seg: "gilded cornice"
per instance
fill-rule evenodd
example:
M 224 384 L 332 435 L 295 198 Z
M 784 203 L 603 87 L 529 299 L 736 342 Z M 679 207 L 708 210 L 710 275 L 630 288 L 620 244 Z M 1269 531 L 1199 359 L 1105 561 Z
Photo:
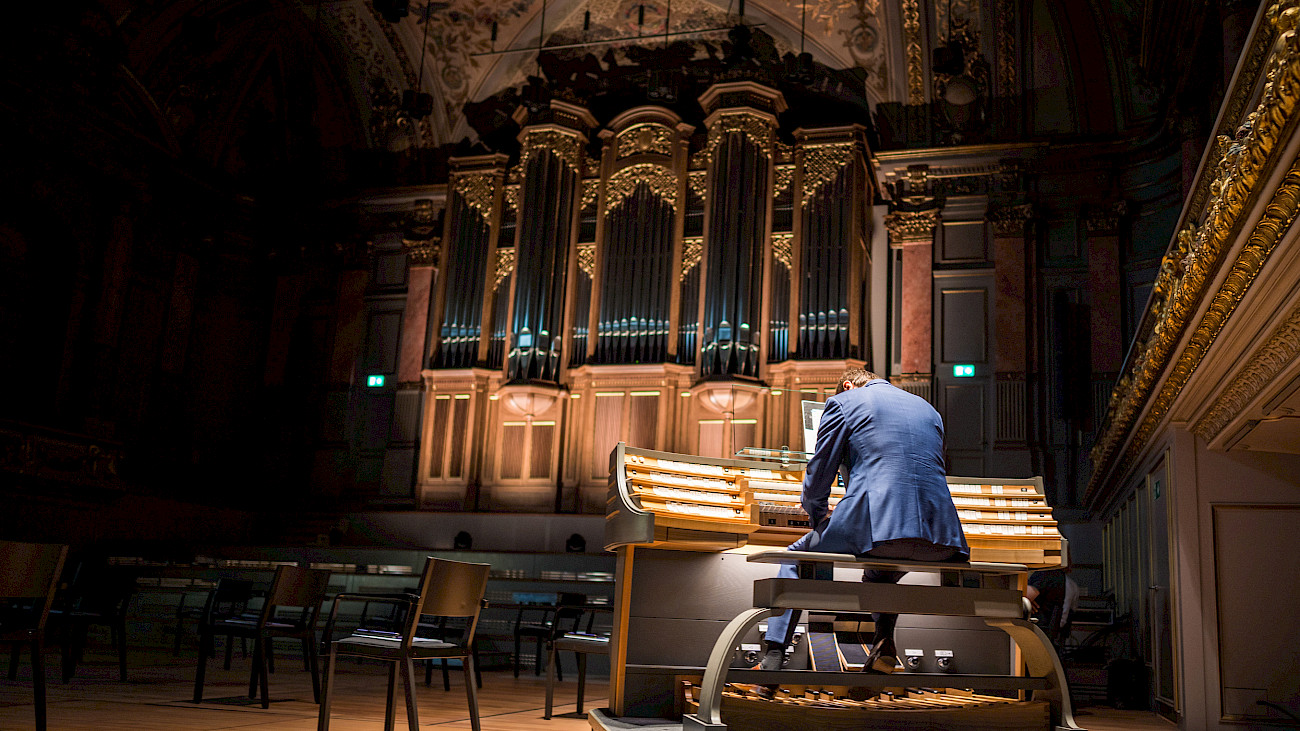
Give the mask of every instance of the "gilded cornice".
M 1295 363 L 1300 354 L 1300 306 L 1291 311 L 1284 322 L 1272 333 L 1267 341 L 1252 357 L 1215 402 L 1211 409 L 1195 424 L 1192 431 L 1209 443 L 1217 438 L 1232 419 L 1245 412 L 1248 407 L 1278 375 Z
M 902 9 L 907 78 L 907 105 L 920 105 L 925 103 L 923 72 L 923 54 L 920 21 L 920 0 L 902 0 Z
M 792 271 L 792 246 L 793 232 L 773 232 L 772 237 L 772 243 L 773 257 L 785 267 L 787 271 Z
M 708 198 L 707 183 L 707 171 L 703 170 L 698 170 L 694 171 L 690 171 L 687 176 L 689 188 L 692 194 L 700 198 L 702 201 L 707 202 Z
M 803 153 L 803 173 L 800 203 L 804 207 L 822 186 L 832 181 L 838 175 L 839 171 L 851 163 L 855 153 L 856 143 L 852 141 L 845 142 L 808 144 L 799 146 Z
M 493 207 L 496 172 L 458 172 L 453 174 L 452 187 L 453 192 L 460 195 L 466 203 L 486 217 L 490 217 Z
M 1255 41 L 1272 49 L 1259 102 L 1238 128 L 1233 140 L 1221 135 L 1222 158 L 1201 173 L 1211 178 L 1206 188 L 1213 197 L 1201 225 L 1190 222 L 1178 233 L 1162 264 L 1139 334 L 1111 397 L 1105 424 L 1091 455 L 1095 469 L 1087 493 L 1091 497 L 1117 464 L 1121 472 L 1131 465 L 1245 293 L 1283 232 L 1290 226 L 1300 205 L 1300 161 L 1294 161 L 1249 237 L 1181 353 L 1172 350 L 1198 307 L 1210 293 L 1206 291 L 1232 242 L 1241 236 L 1237 231 L 1252 200 L 1271 172 L 1270 158 L 1292 132 L 1297 103 L 1300 98 L 1300 47 L 1295 32 L 1300 0 L 1282 0 L 1271 5 L 1265 15 L 1280 34 L 1275 43 L 1266 34 Z M 1172 367 L 1159 393 L 1154 393 L 1156 380 L 1172 361 Z M 1140 424 L 1136 420 L 1145 408 L 1147 414 Z M 1120 460 L 1120 446 L 1129 445 Z M 1249 78 L 1238 82 L 1251 87 Z
M 582 244 L 577 246 L 577 260 L 578 268 L 587 275 L 588 279 L 594 279 L 596 256 L 596 248 L 594 243 Z
M 494 275 L 493 292 L 496 292 L 506 277 L 507 277 L 514 271 L 516 259 L 516 252 L 514 248 L 499 248 L 496 252 L 496 258 Z
M 522 175 L 526 172 L 529 159 L 540 151 L 549 151 L 575 171 L 581 171 L 583 139 L 578 131 L 563 131 L 552 128 L 525 129 L 522 135 L 520 160 L 517 167 Z
M 1003 237 L 1021 237 L 1025 235 L 1026 226 L 1033 216 L 1033 208 L 1031 203 L 1012 206 L 1006 206 L 998 209 L 988 215 L 988 220 L 996 236 Z
M 794 170 L 794 166 L 785 164 L 775 166 L 775 179 L 773 189 L 773 198 L 779 197 L 792 184 Z
M 600 180 L 594 178 L 583 180 L 582 184 L 581 205 L 581 209 L 585 210 L 596 203 L 599 194 Z
M 666 167 L 654 164 L 642 163 L 629 166 L 614 173 L 608 181 L 605 209 L 606 214 L 625 200 L 639 185 L 644 184 L 657 196 L 676 209 L 677 199 L 678 177 Z
M 633 126 L 619 133 L 616 139 L 616 159 L 621 159 L 637 154 L 655 154 L 671 156 L 673 149 L 673 142 L 676 136 L 673 130 L 658 124 L 642 124 Z
M 771 159 L 774 149 L 773 120 L 769 116 L 745 109 L 722 110 L 710 126 L 708 132 L 707 144 L 701 152 L 707 161 L 711 161 L 713 153 L 725 137 L 732 132 L 742 133 L 758 148 L 764 156 Z
M 682 243 L 682 263 L 679 277 L 679 281 L 684 281 L 689 272 L 697 266 L 701 260 L 703 248 L 703 241 L 701 236 L 685 237 Z
M 933 241 L 933 232 L 939 221 L 937 208 L 921 211 L 900 211 L 889 214 L 885 217 L 885 223 L 891 241 L 903 243 L 929 242 Z

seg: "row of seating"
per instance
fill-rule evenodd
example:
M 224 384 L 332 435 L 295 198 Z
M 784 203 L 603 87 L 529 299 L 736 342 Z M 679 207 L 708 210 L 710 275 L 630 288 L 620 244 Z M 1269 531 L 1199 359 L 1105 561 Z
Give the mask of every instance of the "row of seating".
M 254 645 L 248 697 L 269 708 L 269 674 L 274 672 L 273 640 L 294 639 L 301 643 L 305 670 L 311 673 L 314 699 L 320 706 L 319 729 L 328 729 L 332 682 L 337 659 L 342 656 L 371 658 L 391 662 L 386 727 L 391 727 L 396 676 L 400 670 L 404 680 L 408 721 L 413 729 L 419 721 L 414 698 L 414 662 L 426 663 L 425 683 L 430 683 L 434 660 L 441 661 L 444 689 L 450 688 L 447 660 L 460 659 L 464 669 L 472 728 L 479 729 L 476 688 L 481 686 L 474 636 L 485 593 L 489 566 L 428 557 L 418 585 L 408 591 L 386 594 L 345 593 L 334 596 L 320 645 L 317 641 L 317 627 L 327 595 L 329 570 L 280 565 L 258 608 L 253 611 L 255 588 L 251 581 L 223 578 L 210 593 L 198 619 L 199 650 L 193 700 L 202 703 L 207 663 L 215 654 L 215 638 L 225 637 L 225 667 L 229 670 L 234 639 Z M 44 652 L 47 622 L 60 611 L 65 614 L 65 626 L 83 628 L 88 622 L 112 615 L 113 641 L 119 652 L 120 676 L 125 680 L 125 599 L 115 611 L 92 615 L 90 602 L 55 608 L 55 596 L 68 552 L 66 546 L 0 542 L 0 645 L 12 648 L 10 678 L 16 677 L 18 650 L 25 647 L 31 651 L 37 730 L 46 728 Z M 516 625 L 515 675 L 519 669 L 519 642 L 525 637 L 538 642 L 538 673 L 543 646 L 554 656 L 555 640 L 581 628 L 582 609 L 572 605 L 586 602 L 583 595 L 563 596 L 559 607 L 520 607 Z M 361 622 L 334 640 L 340 608 L 350 603 L 360 604 Z M 65 640 L 64 681 L 71 677 L 81 642 Z M 524 623 L 525 609 L 544 611 L 539 621 Z M 324 673 L 319 671 L 319 654 L 329 649 Z M 580 694 L 585 667 L 580 653 Z M 592 612 L 585 628 L 590 632 Z

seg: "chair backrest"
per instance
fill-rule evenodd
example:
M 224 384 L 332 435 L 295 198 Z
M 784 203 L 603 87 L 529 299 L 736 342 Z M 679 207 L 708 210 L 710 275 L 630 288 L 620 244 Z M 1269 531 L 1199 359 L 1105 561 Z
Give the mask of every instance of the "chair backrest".
M 40 544 L 0 541 L 0 597 L 12 599 L 34 599 L 31 627 L 37 630 L 43 630 L 69 548 L 65 545 L 55 544 Z
M 281 564 L 277 569 L 274 581 L 266 597 L 262 612 L 262 622 L 270 621 L 278 607 L 303 607 L 302 619 L 304 623 L 314 623 L 325 597 L 331 572 L 327 569 L 311 569 Z
M 466 618 L 468 624 L 464 637 L 467 642 L 472 638 L 485 593 L 490 565 L 462 562 L 428 557 L 420 585 L 418 603 L 408 619 L 409 629 L 408 638 L 415 636 L 421 615 L 455 618 Z
M 586 610 L 587 596 L 581 593 L 561 592 L 557 604 L 557 610 L 552 626 L 552 636 L 557 636 L 566 632 L 578 630 L 583 616 Z
M 215 618 L 235 616 L 247 611 L 248 606 L 252 599 L 254 586 L 252 580 L 228 578 L 219 578 L 215 587 L 209 595 L 204 610 L 205 621 L 210 621 Z

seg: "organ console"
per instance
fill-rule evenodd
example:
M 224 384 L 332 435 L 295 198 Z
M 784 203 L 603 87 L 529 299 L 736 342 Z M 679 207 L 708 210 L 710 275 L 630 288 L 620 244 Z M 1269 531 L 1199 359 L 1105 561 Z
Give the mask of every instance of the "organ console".
M 618 554 L 614 631 L 611 641 L 611 711 L 614 716 L 666 717 L 683 714 L 682 685 L 699 681 L 722 624 L 756 605 L 753 581 L 773 576 L 773 568 L 746 561 L 748 555 L 791 543 L 809 529 L 809 518 L 800 505 L 804 466 L 802 453 L 752 449 L 738 459 L 709 458 L 628 447 L 621 443 L 611 452 L 606 521 L 606 549 Z M 949 476 L 948 484 L 972 553 L 971 564 L 1019 564 L 1021 590 L 1027 569 L 1061 567 L 1068 562 L 1068 551 L 1045 497 L 1041 478 L 999 479 Z M 980 620 L 957 617 L 917 617 L 910 625 L 906 613 L 899 621 L 899 647 L 918 648 L 937 659 L 937 649 L 957 657 L 956 666 L 968 677 L 1015 673 L 1020 655 L 1007 645 L 1007 634 Z M 846 492 L 837 484 L 829 500 L 831 511 Z M 733 669 L 753 665 L 742 653 L 733 660 Z M 753 633 L 738 646 L 756 648 L 760 638 Z M 846 703 L 856 712 L 873 709 L 872 703 Z M 814 664 L 806 646 L 800 663 L 809 668 Z M 923 687 L 948 688 L 930 676 Z M 783 707 L 800 714 L 802 705 L 786 703 Z M 593 712 L 593 727 L 605 723 Z M 918 673 L 905 685 L 921 684 Z
M 746 545 L 788 545 L 809 529 L 809 518 L 800 505 L 803 470 L 796 453 L 751 449 L 752 454 L 777 461 L 711 459 L 628 447 L 620 443 L 612 454 L 607 516 L 610 536 L 620 537 L 611 546 L 634 544 L 649 547 L 695 550 Z M 971 561 L 1019 563 L 1031 568 L 1049 568 L 1064 565 L 1067 549 L 1044 495 L 1042 478 L 998 479 L 948 476 L 948 485 L 972 553 Z M 833 486 L 829 502 L 831 512 L 845 493 L 842 485 Z

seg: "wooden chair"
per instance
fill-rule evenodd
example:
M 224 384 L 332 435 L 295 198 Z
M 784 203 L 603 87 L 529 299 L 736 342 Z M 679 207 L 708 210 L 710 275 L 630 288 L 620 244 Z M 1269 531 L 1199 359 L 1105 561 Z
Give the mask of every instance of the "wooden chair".
M 318 720 L 318 731 L 328 731 L 334 674 L 340 655 L 382 660 L 391 663 L 388 678 L 385 729 L 393 728 L 396 677 L 400 665 L 403 677 L 408 724 L 411 731 L 418 728 L 418 713 L 415 696 L 414 662 L 457 657 L 462 661 L 472 730 L 480 730 L 472 647 L 478 618 L 482 606 L 490 565 L 460 562 L 428 557 L 417 595 L 412 598 L 384 598 L 371 595 L 337 595 L 327 624 L 332 626 L 340 605 L 346 601 L 385 601 L 405 604 L 407 608 L 404 626 L 394 634 L 364 629 L 349 636 L 332 642 L 325 675 L 324 690 Z M 464 631 L 456 641 L 418 637 L 421 619 L 426 616 L 464 618 Z
M 525 637 L 535 641 L 535 675 L 541 675 L 543 654 L 555 638 L 567 632 L 579 631 L 587 598 L 583 593 L 560 593 L 557 603 L 553 606 L 539 606 L 535 607 L 521 606 L 517 614 L 514 630 L 514 677 L 518 677 L 520 668 L 521 652 L 521 642 Z M 541 611 L 542 618 L 535 622 L 524 622 L 527 613 Z M 562 681 L 562 670 L 557 666 L 558 677 Z
M 110 640 L 118 656 L 119 680 L 127 681 L 127 630 L 126 619 L 131 601 L 137 591 L 136 577 L 134 573 L 123 568 L 109 566 L 99 558 L 79 562 L 61 600 L 57 600 L 50 613 L 51 632 L 57 634 L 62 644 L 62 681 L 67 684 L 74 675 L 77 664 L 81 661 L 90 625 L 104 625 L 110 628 Z
M 245 615 L 226 617 L 207 616 L 200 626 L 200 646 L 193 701 L 199 704 L 202 700 L 204 679 L 208 657 L 212 656 L 215 635 L 246 638 L 254 641 L 253 663 L 249 684 L 249 698 L 256 698 L 260 680 L 261 706 L 269 709 L 268 672 L 273 640 L 279 638 L 299 639 L 312 680 L 314 701 L 320 703 L 320 692 L 316 627 L 330 575 L 330 571 L 280 565 L 260 611 L 255 619 Z M 278 612 L 283 608 L 299 608 L 296 616 L 284 616 Z
M 44 657 L 45 631 L 50 609 L 67 554 L 67 545 L 35 544 L 0 541 L 0 598 L 7 600 L 0 611 L 0 645 L 8 645 L 11 649 L 10 679 L 16 678 L 18 653 L 24 645 L 31 651 L 36 730 L 43 731 L 47 728 Z

